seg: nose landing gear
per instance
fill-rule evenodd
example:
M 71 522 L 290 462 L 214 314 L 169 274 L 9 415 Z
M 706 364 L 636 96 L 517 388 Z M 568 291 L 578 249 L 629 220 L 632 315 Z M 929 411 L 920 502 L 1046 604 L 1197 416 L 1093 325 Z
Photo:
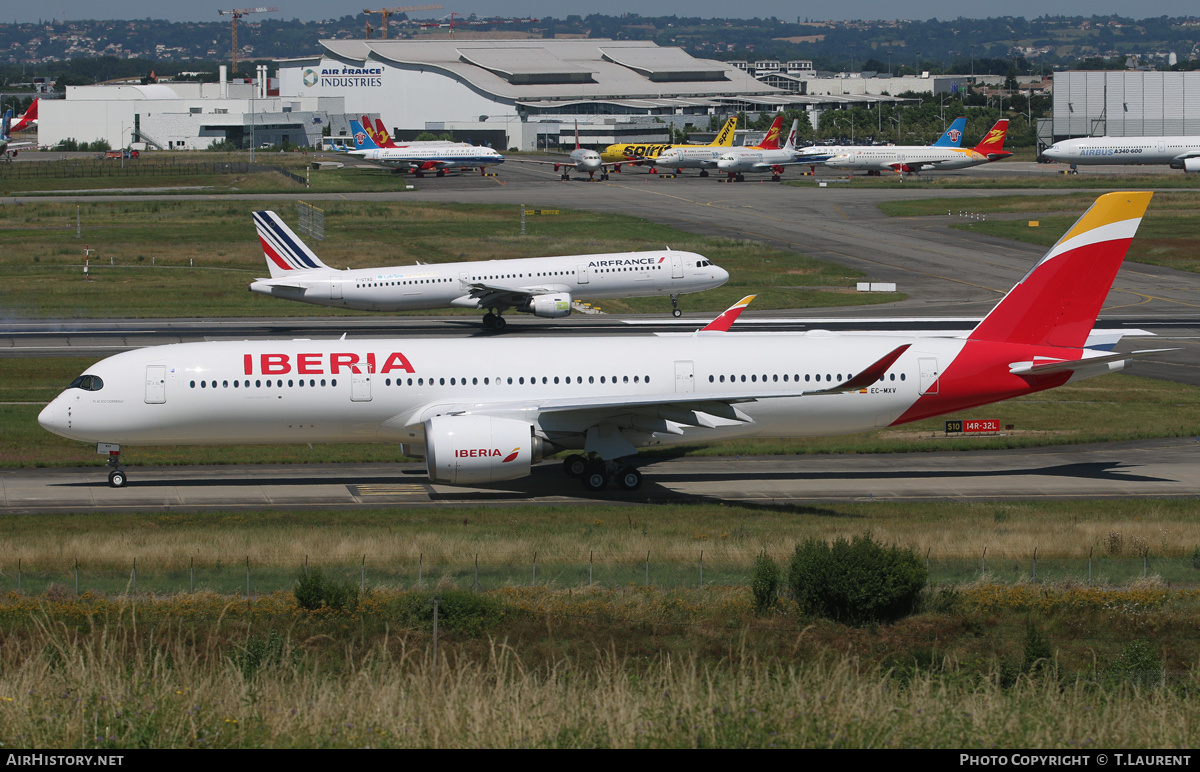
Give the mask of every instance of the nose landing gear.
M 108 476 L 109 487 L 120 488 L 125 486 L 127 482 L 127 477 L 124 466 L 120 462 L 120 446 L 111 444 L 101 443 L 97 446 L 100 453 L 108 453 L 107 464 L 111 469 Z
M 682 314 L 681 310 L 678 307 L 678 294 L 673 294 L 670 296 L 672 304 L 672 315 L 677 318 L 681 316 Z

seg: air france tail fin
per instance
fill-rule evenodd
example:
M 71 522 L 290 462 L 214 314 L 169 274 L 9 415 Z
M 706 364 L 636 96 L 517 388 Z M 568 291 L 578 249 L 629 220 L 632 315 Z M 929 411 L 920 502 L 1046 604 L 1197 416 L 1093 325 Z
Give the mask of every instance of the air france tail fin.
M 735 115 L 726 120 L 724 124 L 718 132 L 710 146 L 715 147 L 728 147 L 732 146 L 734 140 L 737 121 L 737 116 Z
M 762 142 L 757 147 L 760 149 L 767 149 L 776 150 L 780 148 L 780 138 L 783 116 L 780 115 L 775 118 Z
M 953 147 L 957 148 L 961 147 L 967 120 L 965 115 L 954 120 L 943 135 L 939 139 L 933 143 L 933 147 Z
M 359 121 L 351 119 L 350 123 L 353 140 L 354 140 L 355 150 L 371 150 L 380 149 L 378 144 L 375 143 Z
M 318 270 L 332 270 L 319 259 L 291 230 L 274 211 L 259 211 L 252 214 L 255 225 L 272 278 L 280 278 L 298 272 Z
M 970 335 L 971 339 L 997 342 L 1082 348 L 1085 344 L 1152 196 L 1151 192 L 1114 192 L 1100 196 L 1089 209 L 980 323 Z
M 1003 150 L 1009 120 L 1000 118 L 987 134 L 973 149 L 976 152 L 988 157 L 991 161 L 1011 155 L 1011 152 Z

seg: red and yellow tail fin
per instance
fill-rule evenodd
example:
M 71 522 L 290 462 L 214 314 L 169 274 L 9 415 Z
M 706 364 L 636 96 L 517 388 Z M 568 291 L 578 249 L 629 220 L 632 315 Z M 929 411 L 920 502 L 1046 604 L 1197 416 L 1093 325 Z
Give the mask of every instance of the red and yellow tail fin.
M 780 139 L 783 117 L 784 116 L 778 115 L 771 125 L 763 141 L 757 147 L 760 149 L 771 149 L 773 150 L 780 149 Z
M 969 336 L 972 340 L 1082 348 L 1085 344 L 1152 196 L 1150 191 L 1108 193 L 1099 197 L 1089 209 L 1000 302 Z
M 375 132 L 377 144 L 383 147 L 392 147 L 394 144 L 382 120 L 378 118 L 375 121 Z
M 743 298 L 726 310 L 715 319 L 700 330 L 699 332 L 728 332 L 732 325 L 751 302 L 755 299 L 756 295 L 751 295 Z
M 979 143 L 972 150 L 990 158 L 1012 155 L 1003 149 L 1009 121 L 1005 119 L 999 119 Z

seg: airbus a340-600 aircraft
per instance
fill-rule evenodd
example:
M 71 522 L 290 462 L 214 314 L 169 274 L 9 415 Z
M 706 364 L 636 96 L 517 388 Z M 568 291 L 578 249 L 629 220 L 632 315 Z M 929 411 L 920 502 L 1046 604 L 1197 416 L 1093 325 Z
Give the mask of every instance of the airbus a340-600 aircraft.
M 639 447 L 695 443 L 732 438 L 836 435 L 895 425 L 1028 394 L 1121 369 L 1128 360 L 1148 352 L 1120 353 L 1086 348 L 1086 341 L 1150 199 L 1150 192 L 1116 192 L 1103 195 L 968 335 L 953 337 L 729 333 L 729 327 L 749 298 L 695 334 L 564 338 L 299 340 L 217 341 L 158 346 L 118 354 L 92 365 L 38 415 L 41 426 L 67 438 L 98 443 L 113 465 L 109 484 L 125 485 L 119 446 L 142 445 L 368 441 L 405 443 L 405 453 L 424 453 L 431 482 L 455 485 L 486 484 L 525 477 L 544 454 L 565 449 L 579 450 L 563 466 L 593 491 L 614 483 L 625 489 L 638 488 L 642 476 L 629 462 Z
M 376 311 L 398 311 L 456 307 L 485 309 L 484 327 L 499 330 L 507 326 L 502 314 L 510 308 L 544 318 L 558 318 L 570 315 L 572 301 L 627 297 L 670 296 L 674 315 L 679 317 L 678 295 L 715 288 L 727 282 L 729 274 L 700 254 L 670 250 L 528 258 L 338 270 L 325 265 L 273 211 L 259 211 L 252 214 L 271 278 L 257 279 L 249 285 L 250 291 L 274 297 L 326 306 Z
M 1200 172 L 1200 136 L 1142 136 L 1138 137 L 1100 137 L 1063 140 L 1055 143 L 1042 153 L 1046 158 L 1071 164 L 1072 170 L 1077 165 L 1165 165 L 1188 172 Z

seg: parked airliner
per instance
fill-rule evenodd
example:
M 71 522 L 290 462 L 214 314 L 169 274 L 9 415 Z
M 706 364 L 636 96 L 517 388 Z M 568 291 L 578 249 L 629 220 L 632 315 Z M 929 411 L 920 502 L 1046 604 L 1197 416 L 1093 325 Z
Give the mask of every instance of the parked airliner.
M 950 147 L 926 146 L 889 146 L 850 148 L 844 153 L 833 156 L 824 162 L 826 166 L 848 170 L 864 169 L 870 172 L 890 171 L 904 173 L 917 173 L 923 170 L 954 170 L 973 167 L 1009 157 L 1013 153 L 1003 150 L 1009 120 L 1000 119 L 976 146 L 970 149 Z
M 510 309 L 545 318 L 558 318 L 570 315 L 573 301 L 627 297 L 670 296 L 674 315 L 679 317 L 678 295 L 715 288 L 727 282 L 730 274 L 701 255 L 691 252 L 670 250 L 528 258 L 338 270 L 328 266 L 272 211 L 253 212 L 253 218 L 271 277 L 258 279 L 249 285 L 250 291 L 274 297 L 333 307 L 389 312 L 454 307 L 487 310 L 482 320 L 485 328 L 500 330 L 506 326 L 502 313 Z
M 1071 164 L 1073 169 L 1076 165 L 1165 165 L 1188 172 L 1200 172 L 1200 136 L 1144 136 L 1140 137 L 1101 137 L 1063 140 L 1055 143 L 1042 153 L 1047 159 Z
M 831 145 L 813 144 L 797 150 L 795 156 L 798 163 L 814 166 L 825 162 L 834 157 L 867 148 L 863 145 Z M 950 148 L 960 148 L 964 137 L 967 120 L 966 116 L 960 116 L 951 123 L 943 134 L 929 147 Z M 927 146 L 907 146 L 886 145 L 873 147 L 881 147 L 887 150 L 904 152 L 908 151 L 925 150 Z
M 423 454 L 432 483 L 471 486 L 521 478 L 547 453 L 575 449 L 562 466 L 591 490 L 639 487 L 642 475 L 629 463 L 639 448 L 749 437 L 798 437 L 845 434 L 892 426 L 1033 393 L 1122 369 L 1129 360 L 1152 352 L 1115 353 L 1084 347 L 1151 197 L 1149 192 L 1114 192 L 1103 195 L 968 335 L 942 336 L 730 333 L 729 328 L 750 298 L 744 299 L 698 333 L 603 337 L 507 338 L 484 342 L 472 338 L 215 341 L 157 346 L 118 354 L 92 365 L 38 415 L 41 426 L 69 439 L 96 443 L 111 465 L 110 484 L 119 488 L 128 479 L 120 463 L 121 446 L 153 445 L 371 441 L 404 443 L 406 454 Z
M 378 147 L 357 120 L 350 120 L 351 127 L 356 149 L 347 152 L 370 163 L 391 167 L 400 171 L 410 170 L 418 177 L 423 177 L 425 172 L 434 171 L 438 177 L 444 176 L 447 170 L 464 169 L 479 169 L 481 175 L 485 173 L 486 166 L 502 164 L 505 157 L 491 147 L 475 146 L 464 143 L 453 143 L 442 145 L 416 145 L 387 148 Z

